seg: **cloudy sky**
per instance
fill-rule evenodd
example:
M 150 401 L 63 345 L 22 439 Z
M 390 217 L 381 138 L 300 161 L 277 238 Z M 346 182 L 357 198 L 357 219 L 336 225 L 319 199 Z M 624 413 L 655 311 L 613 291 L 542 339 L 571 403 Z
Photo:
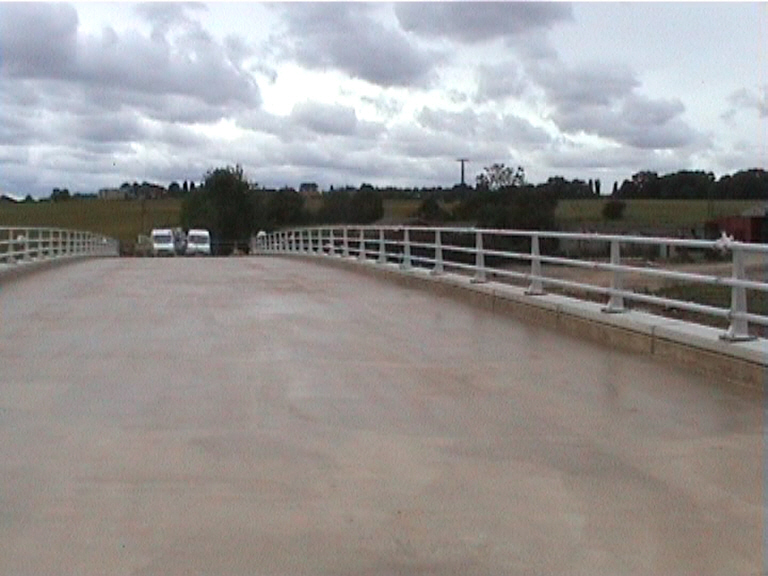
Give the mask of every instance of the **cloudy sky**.
M 346 185 L 451 186 L 460 180 L 457 158 L 468 157 L 467 180 L 495 161 L 524 166 L 529 182 L 542 182 L 551 176 L 602 180 L 604 191 L 640 170 L 704 169 L 719 175 L 753 167 L 766 168 L 768 153 L 768 8 L 766 4 L 702 3 L 435 3 L 330 3 L 0 4 L 0 191 L 46 197 L 54 186 L 88 193 L 130 181 L 198 181 L 212 168 L 240 163 L 251 180 L 272 187 L 315 181 L 322 187 Z

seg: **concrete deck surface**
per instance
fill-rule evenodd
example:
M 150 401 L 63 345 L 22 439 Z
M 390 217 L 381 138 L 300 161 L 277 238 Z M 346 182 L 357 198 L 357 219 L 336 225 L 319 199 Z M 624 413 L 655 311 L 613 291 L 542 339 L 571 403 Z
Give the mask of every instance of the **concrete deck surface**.
M 763 433 L 764 404 L 761 393 L 691 374 L 645 357 L 600 347 L 423 292 L 407 290 L 357 274 L 296 261 L 271 258 L 187 259 L 96 259 L 36 274 L 0 287 L 0 575 L 74 574 L 145 575 L 559 574 L 578 575 L 757 575 L 763 572 Z

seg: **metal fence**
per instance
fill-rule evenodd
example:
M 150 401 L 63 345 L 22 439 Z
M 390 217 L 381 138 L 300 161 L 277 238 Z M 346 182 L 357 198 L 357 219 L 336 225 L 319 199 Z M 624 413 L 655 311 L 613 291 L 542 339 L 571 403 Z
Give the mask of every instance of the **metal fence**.
M 768 265 L 768 245 L 743 243 L 724 236 L 717 240 L 706 240 L 558 232 L 393 226 L 338 226 L 305 228 L 279 231 L 269 234 L 260 233 L 252 242 L 252 253 L 301 254 L 356 259 L 380 265 L 396 263 L 403 270 L 419 267 L 429 269 L 432 274 L 439 275 L 449 271 L 471 275 L 471 282 L 486 282 L 489 278 L 527 284 L 526 294 L 532 297 L 543 295 L 548 288 L 566 289 L 604 299 L 603 311 L 607 313 L 623 313 L 631 302 L 676 309 L 727 320 L 729 326 L 721 337 L 732 342 L 755 339 L 751 326 L 768 327 L 768 315 L 748 312 L 748 297 L 751 293 L 768 292 L 768 282 L 748 279 L 745 264 L 748 254 L 759 254 Z M 730 291 L 730 306 L 726 308 L 626 289 L 623 280 L 628 273 L 678 282 L 728 287 Z M 630 255 L 654 253 L 664 256 L 680 251 L 697 252 L 708 257 L 731 260 L 731 275 L 727 276 L 685 272 L 638 264 Z M 609 272 L 610 285 L 604 286 L 544 274 L 541 264 L 547 264 L 551 268 L 577 268 Z M 578 246 L 566 251 L 556 247 L 565 243 Z M 605 258 L 589 258 L 580 254 L 599 254 L 602 250 Z M 515 269 L 508 264 L 523 262 L 525 270 Z M 588 250 L 578 250 L 579 245 L 591 245 Z M 576 257 L 568 256 L 575 250 Z
M 55 228 L 31 227 L 0 227 L 0 266 L 9 265 L 13 266 L 26 263 L 48 260 L 82 256 L 119 256 L 119 246 L 118 241 L 99 234 Z

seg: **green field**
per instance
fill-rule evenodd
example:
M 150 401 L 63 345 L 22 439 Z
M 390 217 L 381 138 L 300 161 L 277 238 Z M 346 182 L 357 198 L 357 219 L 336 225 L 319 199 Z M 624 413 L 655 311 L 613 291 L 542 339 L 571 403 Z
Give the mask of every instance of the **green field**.
M 137 200 L 72 199 L 68 201 L 54 203 L 50 202 L 26 203 L 15 204 L 6 202 L 0 203 L 0 226 L 29 226 L 54 227 L 95 232 L 107 235 L 128 244 L 135 242 L 139 234 L 148 234 L 153 227 L 175 227 L 179 225 L 180 217 L 181 201 L 177 199 L 149 200 L 145 201 Z
M 627 200 L 623 219 L 610 223 L 611 227 L 644 228 L 661 228 L 668 229 L 681 228 L 686 230 L 704 224 L 706 221 L 724 216 L 737 215 L 751 207 L 761 203 L 753 200 L 720 200 L 710 202 L 706 200 Z M 559 202 L 556 212 L 556 219 L 562 228 L 570 229 L 580 227 L 599 228 L 607 223 L 602 217 L 602 209 L 607 199 L 567 200 Z

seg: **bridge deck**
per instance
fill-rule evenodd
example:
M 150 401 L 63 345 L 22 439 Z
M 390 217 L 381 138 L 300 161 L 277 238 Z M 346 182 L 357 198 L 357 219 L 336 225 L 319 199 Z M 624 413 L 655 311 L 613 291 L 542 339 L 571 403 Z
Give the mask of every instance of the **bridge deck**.
M 636 356 L 606 349 L 421 292 L 405 290 L 359 275 L 288 260 L 232 259 L 91 260 L 29 277 L 0 287 L 0 574 L 220 575 L 385 574 L 760 574 L 763 564 L 763 403 L 758 391 L 738 389 Z

